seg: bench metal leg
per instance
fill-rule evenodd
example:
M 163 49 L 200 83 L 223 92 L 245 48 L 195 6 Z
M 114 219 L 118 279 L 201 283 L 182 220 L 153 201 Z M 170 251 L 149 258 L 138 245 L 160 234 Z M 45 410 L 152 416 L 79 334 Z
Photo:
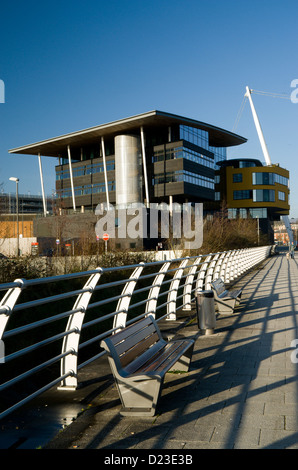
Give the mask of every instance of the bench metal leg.
M 235 305 L 236 303 L 235 299 L 233 299 L 222 301 L 219 299 L 216 300 L 217 305 L 217 309 L 219 314 L 230 314 L 234 312 Z
M 123 406 L 120 412 L 121 415 L 126 416 L 153 416 L 155 415 L 157 403 L 160 395 L 163 382 L 163 378 L 153 378 L 146 380 L 142 379 L 139 381 L 123 381 L 118 378 L 116 382 L 120 398 Z

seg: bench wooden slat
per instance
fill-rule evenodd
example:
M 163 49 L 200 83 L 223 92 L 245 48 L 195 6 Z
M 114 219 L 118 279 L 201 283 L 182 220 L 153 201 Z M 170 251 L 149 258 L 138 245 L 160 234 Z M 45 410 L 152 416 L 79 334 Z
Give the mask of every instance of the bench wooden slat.
M 119 343 L 129 335 L 134 334 L 134 332 L 137 332 L 140 328 L 140 323 L 142 323 L 142 328 L 144 328 L 152 323 L 150 316 L 148 316 L 143 319 L 128 326 L 116 333 L 109 337 L 109 341 L 111 341 L 115 346 L 118 342 Z
M 157 356 L 161 352 L 164 347 L 164 342 L 159 341 L 158 343 L 157 343 L 140 356 L 136 358 L 129 364 L 125 367 L 125 372 L 129 374 L 135 374 L 140 373 L 145 364 L 149 363 L 152 359 L 152 358 Z
M 154 325 L 152 324 L 147 326 L 147 327 L 140 330 L 131 335 L 127 336 L 127 338 L 114 346 L 116 351 L 118 355 L 121 355 L 138 343 L 139 343 L 145 339 L 152 336 L 156 331 Z M 155 341 L 156 343 L 156 338 Z
M 124 367 L 130 363 L 136 358 L 143 354 L 154 344 L 156 344 L 159 339 L 159 337 L 155 332 L 155 334 L 150 336 L 150 337 L 145 339 L 131 348 L 124 354 L 119 357 L 122 367 Z
M 166 367 L 166 368 L 170 367 L 169 364 L 171 364 L 174 358 L 175 355 L 176 358 L 178 353 L 179 355 L 185 347 L 185 342 L 182 342 L 180 345 L 177 341 L 177 343 L 169 344 L 166 345 L 159 356 L 149 364 L 148 365 L 144 367 L 143 372 L 149 372 L 153 371 L 158 373 Z

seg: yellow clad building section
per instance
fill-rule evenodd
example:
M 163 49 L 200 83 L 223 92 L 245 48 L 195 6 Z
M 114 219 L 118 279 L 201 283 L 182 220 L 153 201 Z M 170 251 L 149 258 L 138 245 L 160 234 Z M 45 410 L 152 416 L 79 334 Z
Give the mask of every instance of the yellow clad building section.
M 247 159 L 236 159 L 222 162 L 220 168 L 216 173 L 215 197 L 217 201 L 225 201 L 231 214 L 233 214 L 232 210 L 243 209 L 247 209 L 253 217 L 254 209 L 261 208 L 266 209 L 273 221 L 277 216 L 289 214 L 289 171 L 277 165 L 263 166 L 260 161 Z M 245 214 L 244 210 L 239 212 Z

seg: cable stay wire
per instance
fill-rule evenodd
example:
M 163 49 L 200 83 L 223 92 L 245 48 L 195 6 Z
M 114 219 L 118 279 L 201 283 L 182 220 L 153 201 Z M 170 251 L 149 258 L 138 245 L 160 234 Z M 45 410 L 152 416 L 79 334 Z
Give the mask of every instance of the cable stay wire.
M 233 127 L 233 131 L 235 131 L 239 123 L 241 117 L 244 110 L 245 105 L 248 97 L 244 96 L 239 110 Z
M 269 92 L 262 91 L 251 89 L 250 91 L 253 93 L 257 94 L 270 96 L 275 98 L 288 99 L 290 100 L 291 98 L 291 96 L 286 94 Z
M 290 100 L 291 96 L 284 93 L 278 93 L 268 92 L 251 89 L 250 90 L 251 93 L 268 96 L 275 98 L 285 99 Z M 235 131 L 238 126 L 241 117 L 247 100 L 247 96 L 244 96 L 241 106 L 239 110 L 233 127 L 233 131 Z

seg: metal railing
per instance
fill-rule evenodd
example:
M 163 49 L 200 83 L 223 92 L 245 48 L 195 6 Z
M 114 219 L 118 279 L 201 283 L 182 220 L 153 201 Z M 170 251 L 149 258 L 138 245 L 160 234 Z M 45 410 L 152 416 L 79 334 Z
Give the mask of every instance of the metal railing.
M 5 354 L 0 363 L 0 370 L 4 371 L 0 388 L 0 394 L 5 393 L 13 387 L 18 392 L 27 381 L 42 372 L 46 376 L 45 383 L 40 379 L 36 390 L 28 392 L 16 403 L 10 404 L 4 409 L 0 410 L 0 419 L 4 417 L 40 394 L 57 385 L 58 390 L 77 389 L 79 370 L 106 353 L 98 347 L 101 339 L 144 316 L 151 314 L 159 321 L 163 319 L 169 321 L 176 320 L 176 313 L 179 309 L 190 310 L 197 290 L 210 289 L 210 282 L 220 277 L 228 284 L 270 256 L 271 246 L 265 246 L 184 258 L 108 268 L 99 267 L 95 270 L 31 280 L 17 279 L 12 282 L 0 285 L 0 291 L 6 291 L 0 303 L 0 343 L 4 346 Z

